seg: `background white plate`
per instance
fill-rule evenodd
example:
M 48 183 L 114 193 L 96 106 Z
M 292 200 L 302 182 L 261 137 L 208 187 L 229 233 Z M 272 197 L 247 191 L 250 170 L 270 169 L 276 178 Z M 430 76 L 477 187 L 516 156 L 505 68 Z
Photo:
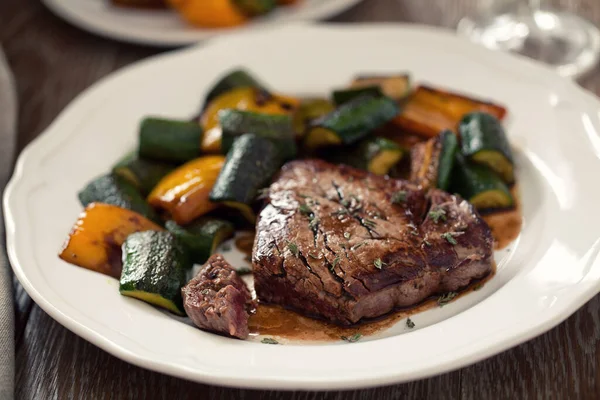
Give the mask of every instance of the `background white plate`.
M 203 29 L 192 26 L 184 22 L 176 12 L 169 10 L 140 10 L 111 6 L 108 0 L 43 0 L 47 7 L 57 15 L 84 30 L 114 39 L 134 43 L 161 46 L 179 46 L 191 44 L 219 35 L 240 32 L 252 31 L 277 24 L 286 25 L 293 22 L 304 21 L 314 21 L 331 17 L 338 14 L 356 4 L 362 0 L 304 0 L 298 5 L 282 7 L 265 17 L 257 18 L 245 25 L 235 28 L 213 29 Z
M 600 286 L 600 212 L 600 190 L 594 179 L 600 168 L 600 121 L 598 101 L 571 82 L 532 62 L 487 50 L 442 31 L 422 27 L 352 25 L 333 27 L 293 27 L 221 38 L 207 45 L 156 57 L 123 69 L 87 90 L 65 110 L 49 128 L 22 153 L 4 198 L 9 255 L 16 275 L 33 299 L 49 314 L 72 331 L 113 354 L 136 365 L 193 380 L 240 387 L 326 389 L 372 386 L 421 378 L 464 366 L 523 342 L 557 325 L 596 293 Z M 412 71 L 416 81 L 428 82 L 500 101 L 511 109 L 507 128 L 516 152 L 525 221 L 521 238 L 508 250 L 496 254 L 498 273 L 483 289 L 463 297 L 445 307 L 430 310 L 412 317 L 417 328 L 406 330 L 404 321 L 387 331 L 353 344 L 346 343 L 263 345 L 254 341 L 239 341 L 202 332 L 144 303 L 118 295 L 116 280 L 62 262 L 55 256 L 81 209 L 75 194 L 91 178 L 103 172 L 136 143 L 136 130 L 141 117 L 150 114 L 184 118 L 195 113 L 207 88 L 226 70 L 242 64 L 278 91 L 303 94 L 326 93 L 334 87 L 345 85 L 355 73 Z

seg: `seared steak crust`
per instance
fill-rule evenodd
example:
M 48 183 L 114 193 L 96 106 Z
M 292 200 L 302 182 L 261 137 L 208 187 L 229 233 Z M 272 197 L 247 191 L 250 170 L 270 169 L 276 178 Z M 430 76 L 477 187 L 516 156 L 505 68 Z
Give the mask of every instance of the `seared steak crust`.
M 320 160 L 292 161 L 283 167 L 281 173 L 269 189 L 266 205 L 260 214 L 253 253 L 253 269 L 257 296 L 262 301 L 279 304 L 310 315 L 316 315 L 343 325 L 353 324 L 364 318 L 373 318 L 386 314 L 395 308 L 411 306 L 435 294 L 458 290 L 474 279 L 481 278 L 491 272 L 493 240 L 489 228 L 467 201 L 439 190 L 433 190 L 427 193 L 410 182 L 377 176 L 346 166 L 335 166 Z
M 251 295 L 246 285 L 231 266 L 223 258 L 220 254 L 212 255 L 199 272 L 182 290 L 185 310 L 195 325 L 202 329 L 244 339 L 248 337 L 249 331 L 248 327 L 249 309 L 252 303 Z

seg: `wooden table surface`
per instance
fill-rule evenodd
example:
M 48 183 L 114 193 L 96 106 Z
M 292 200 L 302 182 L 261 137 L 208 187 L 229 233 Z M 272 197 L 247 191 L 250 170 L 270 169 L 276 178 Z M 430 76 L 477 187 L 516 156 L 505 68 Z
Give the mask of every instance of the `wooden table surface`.
M 458 399 L 600 398 L 600 296 L 595 297 L 565 322 L 549 332 L 529 342 L 470 367 L 421 381 L 373 389 L 347 392 L 284 392 L 231 389 L 193 383 L 152 372 L 127 364 L 80 338 L 58 324 L 32 302 L 15 281 L 17 311 L 16 350 L 16 394 L 18 399 L 181 399 L 185 398 L 204 399 L 394 399 L 405 398 Z M 20 149 L 38 135 L 76 95 L 102 77 L 123 66 L 164 50 L 120 43 L 94 36 L 69 25 L 53 15 L 36 0 L 0 0 L 0 40 L 16 78 L 20 105 L 18 142 Z M 460 17 L 473 10 L 477 0 L 368 0 L 332 20 L 341 22 L 362 21 L 386 21 L 413 22 L 454 27 Z M 600 25 L 600 0 L 566 0 L 553 2 L 557 5 L 583 15 L 596 24 Z M 581 84 L 596 94 L 600 94 L 600 70 L 596 70 Z

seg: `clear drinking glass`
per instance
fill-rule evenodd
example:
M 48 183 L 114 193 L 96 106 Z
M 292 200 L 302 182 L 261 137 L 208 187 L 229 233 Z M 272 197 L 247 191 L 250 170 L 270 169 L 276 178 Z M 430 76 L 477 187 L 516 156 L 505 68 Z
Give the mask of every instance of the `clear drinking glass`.
M 554 66 L 559 74 L 568 77 L 579 77 L 593 68 L 596 64 L 600 55 L 600 30 L 585 19 L 571 13 L 551 9 L 542 4 L 542 0 L 496 0 L 491 6 L 483 8 L 476 16 L 463 18 L 458 25 L 458 32 L 487 47 L 493 49 L 515 52 Z

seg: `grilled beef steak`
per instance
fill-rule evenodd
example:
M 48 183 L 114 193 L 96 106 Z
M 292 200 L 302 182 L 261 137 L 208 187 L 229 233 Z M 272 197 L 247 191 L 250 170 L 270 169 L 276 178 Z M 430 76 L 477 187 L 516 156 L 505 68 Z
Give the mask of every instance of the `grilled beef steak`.
M 470 204 L 458 197 L 439 190 L 424 191 L 410 182 L 377 176 L 345 166 L 335 166 L 318 160 L 288 162 L 268 191 L 267 204 L 260 214 L 253 252 L 253 268 L 256 292 L 260 300 L 281 305 L 309 315 L 319 316 L 343 325 L 353 324 L 364 318 L 374 318 L 385 314 L 396 308 L 414 305 L 433 295 L 457 290 L 469 284 L 472 280 L 486 276 L 492 269 L 493 241 L 489 228 Z
M 199 272 L 182 290 L 185 310 L 196 326 L 201 329 L 224 334 L 243 339 L 247 338 L 249 333 L 248 328 L 249 309 L 251 308 L 252 302 L 250 293 L 244 282 L 220 254 L 214 254 L 206 263 Z

